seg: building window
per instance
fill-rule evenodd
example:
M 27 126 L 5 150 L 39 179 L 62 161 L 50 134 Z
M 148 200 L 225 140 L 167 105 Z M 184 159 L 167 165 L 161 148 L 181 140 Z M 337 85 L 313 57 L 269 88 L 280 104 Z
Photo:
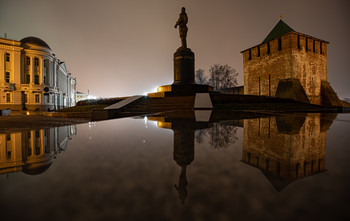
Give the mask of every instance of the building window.
M 322 42 L 320 42 L 320 54 L 323 54 Z
M 50 97 L 51 98 L 50 94 L 49 93 L 47 96 L 47 103 L 51 103 L 50 99 L 51 101 Z
M 251 50 L 249 48 L 249 58 L 247 59 L 251 60 Z
M 269 73 L 268 84 L 269 82 L 269 96 L 271 96 L 271 77 Z
M 301 49 L 300 40 L 300 35 L 298 35 L 297 40 L 298 49 Z
M 266 159 L 266 168 L 265 168 L 267 172 L 269 169 L 269 159 Z
M 29 66 L 30 64 L 30 57 L 26 57 L 26 65 Z
M 270 42 L 268 42 L 267 45 L 267 54 L 270 54 Z
M 30 82 L 30 75 L 28 74 L 26 74 L 26 79 L 25 80 L 26 84 L 29 84 Z
M 35 66 L 39 66 L 39 58 L 35 58 L 34 62 Z
M 306 37 L 306 41 L 305 50 L 308 51 L 309 50 L 308 47 L 308 37 Z
M 6 83 L 10 83 L 10 72 L 5 72 L 5 81 Z
M 28 94 L 25 93 L 24 96 L 24 103 L 28 103 Z
M 260 57 L 260 46 L 257 47 L 258 53 L 257 57 Z
M 315 53 L 316 52 L 315 47 L 315 40 L 313 40 L 313 52 Z
M 35 75 L 35 79 L 34 83 L 37 84 L 39 84 L 39 75 Z
M 10 62 L 10 54 L 8 53 L 5 54 L 6 62 Z
M 281 38 L 278 38 L 278 49 L 279 51 L 282 50 L 282 43 Z
M 6 93 L 6 102 L 9 103 L 11 102 L 11 94 L 10 93 Z
M 279 177 L 280 173 L 280 164 L 281 163 L 277 162 L 276 167 L 276 173 Z
M 40 95 L 39 94 L 35 94 L 35 103 L 39 103 L 40 101 Z

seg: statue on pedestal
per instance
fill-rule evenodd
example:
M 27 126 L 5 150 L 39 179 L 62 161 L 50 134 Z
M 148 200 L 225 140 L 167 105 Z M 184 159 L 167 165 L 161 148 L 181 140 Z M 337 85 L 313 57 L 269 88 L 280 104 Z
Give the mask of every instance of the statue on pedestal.
M 186 40 L 188 28 L 187 29 L 188 17 L 185 11 L 185 7 L 182 7 L 181 12 L 179 15 L 179 18 L 175 25 L 175 27 L 176 29 L 178 25 L 179 26 L 179 30 L 182 46 L 180 47 L 184 48 L 187 48 L 187 44 Z

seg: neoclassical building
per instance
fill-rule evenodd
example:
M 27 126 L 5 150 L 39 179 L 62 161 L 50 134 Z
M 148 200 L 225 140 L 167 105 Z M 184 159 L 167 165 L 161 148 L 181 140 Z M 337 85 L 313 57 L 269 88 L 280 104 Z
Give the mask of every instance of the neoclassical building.
M 76 79 L 72 77 L 66 67 L 65 63 L 59 60 L 52 51 L 48 44 L 36 37 L 26 37 L 19 41 L 4 38 L 0 38 L 0 109 L 23 110 L 35 110 L 42 111 L 55 110 L 67 107 L 74 106 L 76 102 Z

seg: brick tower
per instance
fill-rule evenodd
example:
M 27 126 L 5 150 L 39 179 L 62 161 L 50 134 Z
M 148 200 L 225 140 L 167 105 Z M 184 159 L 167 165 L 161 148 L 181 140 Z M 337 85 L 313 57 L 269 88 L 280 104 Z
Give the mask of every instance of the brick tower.
M 319 105 L 330 106 L 338 106 L 339 100 L 337 96 L 327 81 L 327 45 L 329 42 L 295 31 L 281 19 L 264 40 L 259 44 L 243 51 L 244 81 L 244 94 L 282 97 Z

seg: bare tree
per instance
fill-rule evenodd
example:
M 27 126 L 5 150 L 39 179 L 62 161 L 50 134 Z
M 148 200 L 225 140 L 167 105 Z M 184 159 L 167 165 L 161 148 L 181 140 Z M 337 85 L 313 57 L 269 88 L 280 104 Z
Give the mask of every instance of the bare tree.
M 224 89 L 225 88 L 233 87 L 237 85 L 237 77 L 239 74 L 237 71 L 230 66 L 226 64 L 225 65 L 215 64 L 213 65 L 212 65 L 209 71 L 210 73 L 209 80 L 208 80 L 210 85 L 213 86 L 214 90 L 219 91 Z
M 195 74 L 195 82 L 198 84 L 208 84 L 208 80 L 204 73 L 204 70 L 202 69 L 198 69 Z
M 235 143 L 238 139 L 237 134 L 236 136 L 237 131 L 237 127 L 224 122 L 220 122 L 218 123 L 214 123 L 212 127 L 206 129 L 198 130 L 195 133 L 195 142 L 199 144 L 205 142 L 205 139 L 208 138 L 208 142 L 210 146 L 216 149 L 224 148 L 228 148 L 230 145 Z

